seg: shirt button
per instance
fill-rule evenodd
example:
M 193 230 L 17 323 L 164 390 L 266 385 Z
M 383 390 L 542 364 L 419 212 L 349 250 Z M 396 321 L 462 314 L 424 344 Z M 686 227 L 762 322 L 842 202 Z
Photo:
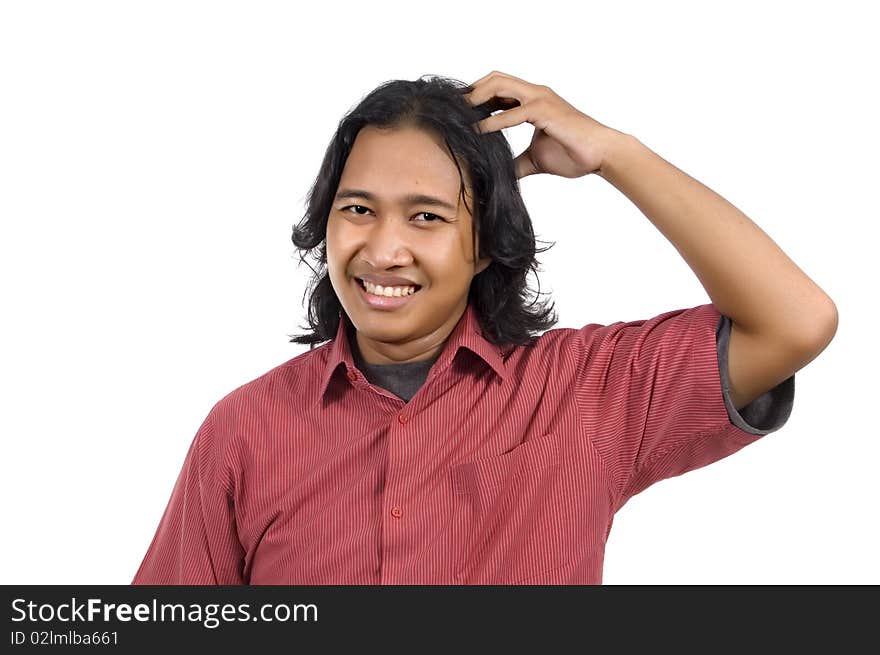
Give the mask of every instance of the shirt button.
M 357 374 L 353 371 L 349 371 L 347 375 L 348 379 L 354 382 L 357 378 Z
M 396 518 L 400 518 L 402 514 L 402 510 L 398 507 L 394 507 L 391 511 L 392 516 Z
M 407 419 L 408 421 L 406 414 L 402 413 L 398 415 L 398 420 L 401 424 L 406 423 Z

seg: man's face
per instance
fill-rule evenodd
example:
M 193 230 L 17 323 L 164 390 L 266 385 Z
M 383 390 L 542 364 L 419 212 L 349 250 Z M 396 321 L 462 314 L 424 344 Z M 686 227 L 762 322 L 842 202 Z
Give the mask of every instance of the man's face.
M 357 330 L 358 343 L 365 360 L 371 363 L 417 361 L 435 356 L 465 310 L 471 279 L 492 261 L 488 258 L 475 262 L 472 240 L 472 217 L 459 196 L 459 172 L 441 140 L 426 131 L 409 128 L 386 130 L 367 125 L 359 132 L 346 163 L 328 219 L 326 238 L 328 269 L 332 285 L 344 309 Z M 358 278 L 371 275 L 403 277 L 420 287 L 411 297 L 395 300 L 396 307 L 374 307 Z M 408 195 L 433 196 L 452 208 L 406 199 Z M 469 206 L 474 207 L 467 170 L 462 169 Z M 339 197 L 352 189 L 370 193 L 370 197 Z

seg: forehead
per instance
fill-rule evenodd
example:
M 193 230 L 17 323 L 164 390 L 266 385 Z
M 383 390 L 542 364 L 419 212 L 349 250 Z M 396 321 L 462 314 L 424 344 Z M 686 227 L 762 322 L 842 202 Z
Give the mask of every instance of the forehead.
M 424 193 L 441 197 L 456 204 L 461 183 L 458 169 L 442 138 L 431 132 L 411 127 L 384 129 L 369 125 L 359 131 L 345 165 L 339 186 L 356 187 L 370 190 L 382 199 L 392 200 L 402 193 Z M 461 175 L 466 187 L 470 185 L 466 167 L 461 165 Z

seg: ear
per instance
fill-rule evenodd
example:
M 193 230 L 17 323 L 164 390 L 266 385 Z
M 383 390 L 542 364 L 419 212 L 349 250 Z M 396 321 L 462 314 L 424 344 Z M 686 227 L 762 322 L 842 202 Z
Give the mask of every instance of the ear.
M 485 257 L 478 262 L 475 268 L 474 277 L 480 273 L 487 268 L 492 261 L 491 257 Z

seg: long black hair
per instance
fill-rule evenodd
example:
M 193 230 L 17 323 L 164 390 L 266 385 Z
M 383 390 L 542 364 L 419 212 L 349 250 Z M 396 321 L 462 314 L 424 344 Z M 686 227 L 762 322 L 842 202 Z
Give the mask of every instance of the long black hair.
M 417 80 L 394 80 L 383 83 L 368 94 L 341 121 L 326 151 L 320 170 L 308 194 L 305 216 L 293 230 L 292 241 L 299 251 L 300 263 L 305 262 L 314 274 L 309 284 L 308 333 L 290 338 L 291 342 L 314 345 L 335 338 L 343 309 L 331 283 L 326 260 L 326 227 L 332 204 L 345 163 L 358 133 L 366 124 L 380 128 L 413 127 L 441 135 L 458 168 L 461 182 L 460 196 L 473 217 L 472 236 L 478 230 L 480 247 L 475 259 L 490 257 L 492 262 L 472 280 L 467 299 L 473 303 L 485 338 L 497 346 L 529 344 L 558 321 L 550 302 L 537 303 L 537 297 L 529 303 L 528 272 L 540 270 L 535 255 L 550 248 L 537 248 L 531 220 L 521 196 L 511 147 L 500 130 L 478 134 L 472 124 L 493 114 L 488 103 L 474 107 L 461 94 L 473 91 L 472 87 L 454 79 L 435 75 L 423 75 Z M 460 162 L 464 162 L 470 177 L 477 211 L 467 205 Z M 317 271 L 305 258 L 317 249 Z

